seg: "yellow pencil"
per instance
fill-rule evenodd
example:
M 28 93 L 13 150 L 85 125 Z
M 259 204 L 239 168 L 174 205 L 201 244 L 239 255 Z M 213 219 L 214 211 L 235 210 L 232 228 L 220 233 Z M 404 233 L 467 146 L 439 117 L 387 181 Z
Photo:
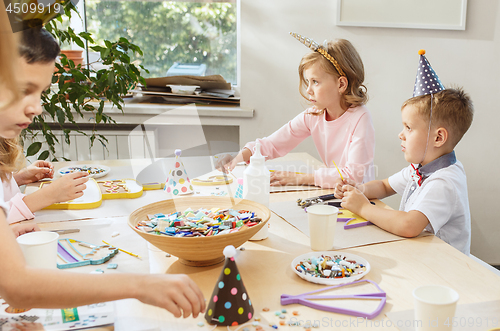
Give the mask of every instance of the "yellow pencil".
M 341 173 L 334 160 L 332 160 L 332 161 L 336 168 L 342 180 L 344 180 L 344 179 Z
M 127 251 L 120 248 L 118 248 L 110 244 L 103 240 L 102 241 L 102 242 L 109 246 L 117 248 L 118 250 L 130 255 L 136 257 L 140 259 L 142 259 L 142 257 L 138 255 Z

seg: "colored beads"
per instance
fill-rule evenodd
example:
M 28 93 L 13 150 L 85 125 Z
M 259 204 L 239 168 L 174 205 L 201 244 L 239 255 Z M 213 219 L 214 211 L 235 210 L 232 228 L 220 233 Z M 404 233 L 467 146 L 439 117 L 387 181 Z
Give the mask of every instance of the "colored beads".
M 106 193 L 116 194 L 117 193 L 129 193 L 130 191 L 126 185 L 126 182 L 123 180 L 111 180 L 109 181 L 101 181 L 97 183 L 101 184 L 104 188 Z
M 60 173 L 64 175 L 64 174 L 68 174 L 76 172 L 86 172 L 90 175 L 94 175 L 102 173 L 106 171 L 107 170 L 98 167 L 88 166 L 84 165 L 86 166 L 79 166 L 69 167 Z
M 189 208 L 183 212 L 178 211 L 170 214 L 157 213 L 153 215 L 149 215 L 147 220 L 141 221 L 137 224 L 136 228 L 145 232 L 153 234 L 180 237 L 199 237 L 212 236 L 226 234 L 238 231 L 242 229 L 254 226 L 258 224 L 262 221 L 255 213 L 249 211 L 228 209 L 222 210 L 218 208 L 207 209 L 203 208 L 196 210 Z
M 309 258 L 300 261 L 295 268 L 298 272 L 306 274 L 308 276 L 322 278 L 344 278 L 365 272 L 366 268 L 365 266 L 352 260 L 347 260 L 343 255 L 335 255 L 331 256 L 325 255 L 320 255 L 322 256 Z

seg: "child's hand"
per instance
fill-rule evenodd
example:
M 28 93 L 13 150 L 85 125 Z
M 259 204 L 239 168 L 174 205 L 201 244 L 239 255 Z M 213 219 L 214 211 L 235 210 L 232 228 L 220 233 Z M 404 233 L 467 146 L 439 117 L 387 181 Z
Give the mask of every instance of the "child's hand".
M 358 214 L 358 215 L 363 213 L 361 211 L 364 206 L 370 206 L 370 202 L 363 193 L 352 185 L 345 185 L 342 187 L 343 195 L 341 207 L 347 209 L 354 213 Z
M 234 157 L 230 154 L 225 154 L 224 156 L 220 157 L 219 157 L 218 161 L 215 166 L 217 170 L 221 171 L 225 173 L 228 173 L 232 171 L 238 162 L 235 161 L 237 158 L 239 154 L 235 157 Z
M 86 187 L 85 183 L 88 181 L 87 172 L 76 172 L 74 173 L 67 174 L 58 179 L 54 181 L 49 185 L 44 185 L 41 190 L 46 191 L 45 196 L 50 200 L 48 205 L 59 202 L 64 202 L 72 200 L 81 197 Z
M 273 186 L 299 185 L 314 185 L 314 174 L 299 174 L 295 172 L 283 171 L 272 171 L 270 177 L 270 185 Z
M 358 186 L 355 181 L 349 178 L 345 178 L 343 181 L 341 178 L 337 178 L 334 185 L 334 194 L 336 198 L 341 199 L 344 197 L 344 186 L 349 185 L 357 188 Z
M 17 238 L 19 236 L 27 233 L 36 231 L 40 231 L 40 229 L 36 223 L 18 223 L 11 225 L 11 228 Z
M 236 166 L 238 163 L 243 162 L 248 162 L 250 158 L 251 154 L 250 150 L 246 148 L 245 148 L 239 152 L 235 157 L 231 154 L 227 154 L 220 158 L 215 166 L 217 170 L 227 173 L 231 172 Z
M 41 323 L 21 322 L 20 322 L 13 324 L 13 326 L 14 328 L 11 330 L 22 331 L 44 331 L 45 329 Z
M 144 283 L 141 287 L 140 301 L 160 307 L 164 308 L 170 312 L 176 317 L 182 317 L 186 318 L 191 315 L 196 318 L 199 313 L 204 313 L 205 309 L 205 303 L 203 295 L 197 284 L 186 275 L 176 274 L 170 274 L 166 275 L 148 275 L 142 278 Z
M 48 161 L 41 160 L 37 160 L 32 164 L 28 167 L 24 168 L 14 175 L 16 182 L 19 186 L 35 182 L 45 178 L 53 178 L 54 172 L 54 167 L 52 163 Z

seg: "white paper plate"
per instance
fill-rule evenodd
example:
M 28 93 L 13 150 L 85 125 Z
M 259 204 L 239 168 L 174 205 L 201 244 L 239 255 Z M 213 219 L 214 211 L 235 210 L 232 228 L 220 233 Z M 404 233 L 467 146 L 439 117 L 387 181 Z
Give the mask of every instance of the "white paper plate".
M 63 175 L 75 172 L 82 171 L 79 169 L 86 168 L 90 168 L 90 172 L 88 176 L 88 177 L 93 178 L 99 178 L 104 176 L 108 174 L 110 170 L 110 168 L 106 166 L 100 165 L 73 165 L 75 166 L 70 166 L 62 168 L 58 170 L 59 175 L 63 176 Z M 93 173 L 94 171 L 98 171 L 99 170 L 104 170 L 101 172 L 97 173 Z
M 291 263 L 291 267 L 295 274 L 296 274 L 303 279 L 313 283 L 325 285 L 336 285 L 348 283 L 358 280 L 364 277 L 369 272 L 371 268 L 369 262 L 363 258 L 353 254 L 340 252 L 336 251 L 323 251 L 319 252 L 312 252 L 301 255 L 295 258 Z M 362 264 L 367 268 L 364 272 L 350 277 L 340 278 L 325 278 L 313 277 L 306 274 L 298 272 L 295 268 L 296 265 L 300 263 L 300 261 L 315 257 L 319 257 L 322 255 L 326 255 L 331 256 L 336 255 L 340 255 L 344 256 L 348 260 L 355 260 L 357 264 Z

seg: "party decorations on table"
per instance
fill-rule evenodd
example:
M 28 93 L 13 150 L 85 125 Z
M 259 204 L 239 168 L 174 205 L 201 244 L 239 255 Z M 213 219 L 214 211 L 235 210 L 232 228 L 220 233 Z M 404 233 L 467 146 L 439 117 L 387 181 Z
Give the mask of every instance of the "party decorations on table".
M 112 247 L 109 245 L 96 245 L 78 240 L 72 239 L 59 239 L 58 243 L 57 252 L 58 257 L 57 266 L 60 269 L 72 268 L 81 266 L 102 264 L 108 261 L 118 253 L 118 248 Z
M 143 193 L 143 189 L 142 185 L 133 179 L 106 180 L 98 181 L 90 177 L 86 183 L 86 187 L 81 197 L 68 201 L 55 203 L 42 209 L 70 210 L 85 209 L 92 209 L 101 206 L 103 200 L 110 199 L 128 199 L 141 197 Z M 40 183 L 40 189 L 45 185 L 50 185 L 53 181 L 44 181 Z
M 114 179 L 116 180 L 97 181 L 101 191 L 103 200 L 110 199 L 136 198 L 142 196 L 143 192 L 143 186 L 133 179 Z
M 334 251 L 323 251 L 321 252 L 312 252 L 301 255 L 294 259 L 291 264 L 292 270 L 300 277 L 310 282 L 318 284 L 329 285 L 342 284 L 352 282 L 360 279 L 370 272 L 371 267 L 367 260 L 359 256 L 349 253 Z
M 169 171 L 168 176 L 166 180 L 164 189 L 166 193 L 169 193 L 175 196 L 189 194 L 193 193 L 193 188 L 184 166 L 182 162 L 180 157 L 182 153 L 181 149 L 176 149 L 175 152 L 176 157 L 173 169 Z
M 98 178 L 102 177 L 106 175 L 110 172 L 110 168 L 106 166 L 102 165 L 76 165 L 74 166 L 69 166 L 59 169 L 58 173 L 62 176 L 68 174 L 81 171 L 83 172 L 87 172 L 88 174 L 87 176 L 91 178 Z
M 243 180 L 242 178 L 238 178 L 237 182 L 238 184 L 237 191 L 236 189 L 235 196 L 233 197 L 238 198 L 243 198 Z
M 248 200 L 229 197 L 185 197 L 161 201 L 144 206 L 130 213 L 128 224 L 135 232 L 158 248 L 178 258 L 181 263 L 194 266 L 205 266 L 217 264 L 224 261 L 223 249 L 228 245 L 238 247 L 243 244 L 264 226 L 266 226 L 271 214 L 269 209 L 262 205 Z M 231 229 L 229 233 L 217 235 L 191 237 L 179 236 L 175 228 L 176 234 L 172 236 L 150 232 L 143 226 L 143 222 L 151 222 L 150 216 L 161 214 L 167 215 L 189 209 L 195 211 L 202 209 L 210 210 L 214 208 L 222 211 L 237 210 L 245 210 L 253 213 L 262 220 L 254 225 L 248 227 L 244 221 L 242 226 L 233 228 L 231 223 Z M 169 230 L 170 222 L 164 221 L 165 226 L 169 223 L 165 230 Z M 189 229 L 181 229 L 179 220 L 179 232 Z M 212 228 L 218 225 L 213 224 Z M 210 223 L 206 223 L 208 228 Z
M 332 286 L 294 296 L 285 294 L 281 295 L 281 304 L 285 305 L 297 303 L 315 309 L 331 312 L 361 317 L 371 319 L 379 315 L 383 308 L 386 302 L 386 294 L 375 282 L 368 280 L 363 280 L 345 284 Z
M 225 263 L 218 280 L 215 286 L 206 311 L 205 318 L 208 323 L 223 326 L 237 326 L 251 320 L 254 314 L 254 309 L 243 282 L 242 277 L 239 272 L 235 260 L 236 250 L 234 246 L 230 245 L 225 247 L 223 252 L 226 258 Z

